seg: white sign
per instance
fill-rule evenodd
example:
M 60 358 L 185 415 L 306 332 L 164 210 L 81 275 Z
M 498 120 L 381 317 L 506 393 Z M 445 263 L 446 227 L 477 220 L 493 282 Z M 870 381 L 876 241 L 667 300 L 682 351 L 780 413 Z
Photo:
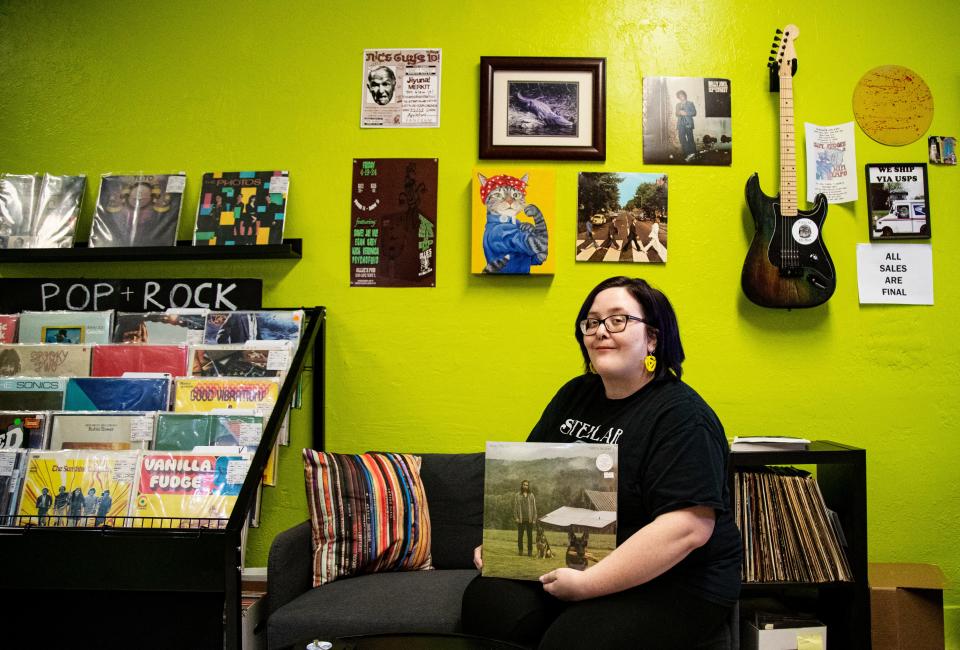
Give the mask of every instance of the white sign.
M 909 304 L 934 305 L 933 292 L 932 251 L 930 244 L 857 244 L 858 286 L 860 303 Z
M 814 202 L 816 194 L 824 193 L 829 203 L 843 203 L 858 200 L 855 146 L 853 122 L 832 126 L 820 126 L 805 122 L 807 173 L 807 202 Z

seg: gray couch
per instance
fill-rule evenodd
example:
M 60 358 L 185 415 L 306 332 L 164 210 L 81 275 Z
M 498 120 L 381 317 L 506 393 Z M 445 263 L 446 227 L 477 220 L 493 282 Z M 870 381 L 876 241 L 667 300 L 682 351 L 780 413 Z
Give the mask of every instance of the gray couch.
M 271 650 L 302 646 L 311 639 L 332 640 L 337 637 L 388 632 L 460 632 L 461 596 L 466 586 L 477 574 L 472 562 L 473 549 L 481 543 L 482 535 L 484 457 L 482 453 L 470 454 L 423 454 L 421 476 L 426 492 L 431 521 L 433 570 L 371 574 L 341 579 L 312 589 L 312 558 L 310 521 L 305 522 L 278 535 L 271 546 L 268 562 L 267 643 Z
M 426 492 L 431 521 L 433 570 L 371 574 L 340 579 L 317 588 L 312 588 L 311 525 L 308 521 L 277 535 L 271 547 L 268 561 L 267 642 L 269 650 L 292 648 L 300 650 L 313 638 L 331 641 L 336 637 L 394 632 L 420 632 L 443 633 L 460 632 L 461 597 L 468 583 L 478 574 L 472 563 L 473 549 L 482 542 L 484 454 L 423 454 L 421 476 Z M 705 647 L 725 650 L 739 647 L 738 607 L 731 614 L 728 629 Z

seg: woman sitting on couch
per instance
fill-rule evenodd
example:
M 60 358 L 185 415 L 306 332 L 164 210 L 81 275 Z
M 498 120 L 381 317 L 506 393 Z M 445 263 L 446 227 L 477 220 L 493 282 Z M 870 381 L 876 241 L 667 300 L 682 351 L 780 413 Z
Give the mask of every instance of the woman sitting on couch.
M 721 638 L 740 592 L 741 539 L 731 513 L 726 471 L 728 447 L 719 418 L 695 391 L 681 381 L 683 354 L 675 313 L 666 297 L 643 281 L 620 276 L 603 281 L 588 294 L 577 316 L 575 334 L 587 371 L 564 385 L 550 402 L 527 439 L 531 442 L 600 442 L 590 437 L 608 434 L 603 441 L 618 443 L 619 465 L 617 549 L 582 571 L 562 567 L 541 576 L 540 583 L 479 577 L 470 584 L 463 597 L 462 621 L 465 632 L 542 648 L 695 648 Z M 482 548 L 475 549 L 475 565 L 482 567 Z

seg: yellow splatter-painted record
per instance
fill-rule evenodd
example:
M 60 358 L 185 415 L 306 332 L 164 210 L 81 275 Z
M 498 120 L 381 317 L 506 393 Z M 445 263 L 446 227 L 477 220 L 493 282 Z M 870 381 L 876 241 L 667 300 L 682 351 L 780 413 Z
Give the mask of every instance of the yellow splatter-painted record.
M 881 144 L 899 146 L 912 143 L 922 137 L 932 123 L 934 107 L 932 93 L 922 78 L 915 72 L 903 66 L 887 65 L 869 70 L 858 82 L 853 94 L 853 109 L 856 120 L 862 130 L 870 137 Z

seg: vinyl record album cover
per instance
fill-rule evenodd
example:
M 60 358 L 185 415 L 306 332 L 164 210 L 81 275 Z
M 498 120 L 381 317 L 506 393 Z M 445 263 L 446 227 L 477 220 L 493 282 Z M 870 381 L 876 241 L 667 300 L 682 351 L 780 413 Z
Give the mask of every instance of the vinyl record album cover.
M 731 96 L 729 79 L 692 77 L 644 77 L 643 82 L 643 163 L 651 164 L 730 165 L 732 158 Z
M 102 175 L 99 194 L 90 234 L 89 244 L 90 248 L 103 247 L 156 246 L 172 246 L 176 244 L 182 199 L 186 180 L 185 173 L 175 174 L 135 175 Z
M 117 344 L 115 345 L 98 345 L 93 348 L 91 375 L 97 377 L 120 377 L 127 373 L 164 373 L 175 377 L 187 375 L 187 346 L 136 344 Z
M 91 346 L 86 345 L 48 344 L 13 344 L 11 345 L 0 345 L 0 376 L 65 377 L 81 377 L 90 375 Z
M 84 378 L 69 378 L 62 410 L 73 411 L 162 411 L 168 409 L 170 389 L 170 380 L 166 378 L 133 378 L 88 377 Z
M 13 521 L 7 521 L 6 518 L 15 515 L 22 486 L 28 456 L 26 451 L 21 449 L 6 449 L 0 448 L 0 525 L 12 525 L 19 522 Z
M 241 446 L 252 452 L 256 450 L 262 435 L 264 418 L 256 415 L 205 414 L 193 413 L 159 413 L 157 419 L 156 432 L 153 449 L 160 451 L 192 451 L 195 447 L 210 446 Z
M 21 517 L 29 517 L 28 522 L 39 526 L 124 526 L 133 490 L 139 452 L 66 450 L 56 451 L 30 452 L 18 512 Z
M 58 175 L 44 174 L 41 183 L 36 215 L 33 220 L 31 248 L 69 248 L 73 246 L 86 183 L 86 175 Z
M 292 356 L 292 346 L 284 341 L 277 341 L 278 345 L 274 346 L 258 345 L 254 343 L 242 345 L 215 345 L 191 346 L 189 354 L 190 375 L 198 377 L 282 377 L 289 366 Z
M 40 176 L 34 175 L 0 174 L 0 249 L 8 249 L 29 248 L 32 240 L 31 226 L 40 184 Z
M 228 519 L 249 469 L 250 459 L 248 455 L 153 451 L 144 453 L 140 460 L 133 514 L 146 519 L 135 519 L 135 526 L 151 527 L 161 523 L 149 518 L 172 518 L 174 527 L 223 527 L 227 521 L 202 521 L 206 519 Z
M 50 449 L 93 449 L 116 450 L 148 449 L 153 437 L 156 414 L 151 412 L 56 412 L 51 415 Z
M 0 344 L 17 343 L 17 334 L 18 330 L 19 314 L 0 314 Z
M 43 449 L 47 447 L 47 431 L 50 418 L 48 412 L 38 411 L 0 411 L 0 449 Z
M 299 341 L 305 313 L 301 310 L 292 311 L 252 311 L 208 312 L 203 343 L 210 344 L 236 344 L 259 340 L 276 340 Z
M 194 245 L 211 245 L 220 246 L 282 244 L 289 185 L 288 171 L 243 171 L 238 172 L 218 172 L 206 173 L 203 177 L 194 236 Z
M 165 312 L 118 312 L 115 317 L 115 324 L 112 337 L 112 343 L 140 343 L 169 345 L 202 343 L 207 314 L 181 314 Z
M 98 344 L 109 344 L 113 315 L 113 310 L 84 312 L 76 311 L 25 311 L 19 316 L 19 343 Z
M 29 411 L 58 410 L 63 408 L 64 395 L 67 382 L 66 378 L 17 377 L 13 378 L 0 378 L 0 410 L 21 411 Z
M 483 575 L 533 581 L 553 569 L 564 567 L 583 570 L 607 556 L 616 547 L 618 449 L 617 445 L 569 443 L 528 443 L 488 442 L 486 448 L 484 490 Z
M 269 416 L 279 392 L 279 381 L 275 378 L 207 378 L 175 379 L 174 384 L 174 412 L 207 412 L 223 409 L 236 409 L 253 410 L 265 418 Z

